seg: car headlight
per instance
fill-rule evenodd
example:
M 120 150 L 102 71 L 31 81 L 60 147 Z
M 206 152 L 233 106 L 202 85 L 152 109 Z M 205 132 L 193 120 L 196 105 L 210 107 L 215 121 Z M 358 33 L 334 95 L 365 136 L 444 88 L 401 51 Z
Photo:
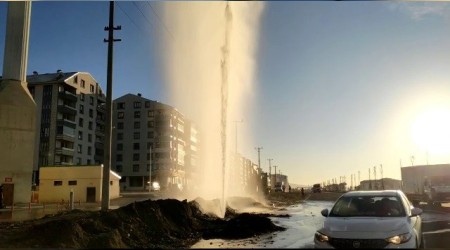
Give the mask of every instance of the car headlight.
M 412 236 L 410 233 L 405 233 L 407 234 L 397 235 L 386 239 L 387 242 L 395 244 L 401 244 L 406 242 L 410 240 Z
M 315 239 L 321 242 L 327 242 L 329 241 L 329 237 L 317 231 L 315 234 Z

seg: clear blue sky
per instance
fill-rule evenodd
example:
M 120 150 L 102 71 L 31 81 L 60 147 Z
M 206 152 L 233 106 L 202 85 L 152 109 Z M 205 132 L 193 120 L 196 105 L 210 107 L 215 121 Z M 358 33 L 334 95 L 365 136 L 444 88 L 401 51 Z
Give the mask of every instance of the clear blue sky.
M 361 172 L 361 180 L 368 178 L 368 169 L 383 164 L 384 176 L 400 178 L 400 159 L 403 165 L 411 165 L 410 156 L 414 155 L 416 164 L 426 164 L 426 149 L 413 143 L 409 130 L 417 116 L 438 107 L 450 110 L 450 4 L 442 2 L 326 2 L 322 1 L 304 2 L 266 2 L 262 18 L 257 57 L 255 93 L 257 103 L 254 117 L 247 119 L 241 126 L 250 126 L 256 146 L 263 146 L 261 157 L 263 169 L 268 170 L 267 158 L 274 158 L 273 163 L 296 184 L 310 184 L 345 175 L 350 184 L 350 174 Z M 57 70 L 90 72 L 106 90 L 106 66 L 107 44 L 102 42 L 108 35 L 103 29 L 108 23 L 108 2 L 84 2 L 33 2 L 32 11 L 28 72 L 50 73 Z M 147 98 L 167 102 L 168 98 L 162 78 L 162 67 L 157 54 L 157 35 L 164 32 L 164 26 L 150 7 L 158 11 L 159 2 L 119 2 L 116 6 L 115 25 L 122 25 L 122 30 L 115 33 L 117 38 L 121 38 L 122 42 L 115 43 L 114 99 L 126 93 L 141 93 Z M 440 154 L 428 152 L 429 163 L 450 163 L 450 152 Z M 244 155 L 257 162 L 257 155 L 253 147 L 242 149 Z M 3 58 L 5 25 L 0 25 L 0 54 Z M 0 2 L 0 23 L 4 24 L 6 19 L 6 2 Z

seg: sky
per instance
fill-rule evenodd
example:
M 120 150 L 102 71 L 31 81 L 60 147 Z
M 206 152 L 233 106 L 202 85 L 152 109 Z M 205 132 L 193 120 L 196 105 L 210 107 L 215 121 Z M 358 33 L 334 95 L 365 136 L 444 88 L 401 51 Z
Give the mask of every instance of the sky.
M 379 179 L 381 164 L 384 177 L 400 179 L 400 167 L 412 165 L 450 163 L 449 136 L 446 128 L 450 128 L 450 4 L 443 2 L 390 2 L 386 1 L 364 2 L 333 2 L 323 1 L 295 2 L 265 1 L 255 46 L 255 71 L 252 95 L 251 114 L 238 124 L 238 133 L 248 133 L 251 140 L 239 143 L 239 152 L 256 163 L 259 157 L 254 147 L 261 147 L 261 163 L 263 170 L 269 171 L 268 158 L 292 183 L 309 185 L 345 176 L 348 184 L 352 173 L 361 180 L 368 179 L 369 170 L 376 166 Z M 60 69 L 66 72 L 77 71 L 90 72 L 106 91 L 106 69 L 107 45 L 102 40 L 108 37 L 104 27 L 108 25 L 109 2 L 33 2 L 31 20 L 28 72 L 50 73 Z M 116 2 L 115 25 L 122 25 L 122 30 L 116 32 L 115 37 L 123 40 L 114 44 L 114 80 L 113 99 L 128 93 L 141 93 L 144 97 L 171 105 L 167 85 L 164 81 L 160 41 L 177 40 L 177 34 L 164 23 L 159 2 Z M 7 2 L 0 2 L 0 43 L 0 49 L 4 47 L 6 12 Z

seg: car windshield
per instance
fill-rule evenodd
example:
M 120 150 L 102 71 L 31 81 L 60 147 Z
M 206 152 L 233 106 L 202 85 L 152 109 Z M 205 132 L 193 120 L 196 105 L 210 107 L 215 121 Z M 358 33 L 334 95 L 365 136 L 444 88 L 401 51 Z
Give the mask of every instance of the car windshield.
M 339 199 L 334 206 L 331 211 L 329 215 L 331 217 L 400 217 L 405 216 L 405 211 L 401 201 L 399 197 L 395 196 L 344 196 Z

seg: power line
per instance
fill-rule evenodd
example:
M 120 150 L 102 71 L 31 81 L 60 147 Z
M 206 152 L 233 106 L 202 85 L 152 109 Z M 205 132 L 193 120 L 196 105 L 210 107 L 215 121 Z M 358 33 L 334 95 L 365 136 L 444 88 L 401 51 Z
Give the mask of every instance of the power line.
M 135 26 L 136 28 L 142 31 L 143 31 L 134 21 L 128 14 L 121 6 L 119 0 L 117 3 L 119 8 L 128 18 Z
M 148 23 L 153 27 L 151 28 L 155 28 L 154 26 L 151 22 L 147 17 L 148 16 L 145 16 L 141 9 L 139 7 L 136 3 L 137 2 L 132 2 L 133 4 L 138 10 L 141 14 L 147 21 L 147 23 Z
M 151 2 L 145 2 L 148 4 L 155 15 L 160 23 L 162 23 L 163 27 L 167 33 L 171 36 L 172 39 L 174 39 L 174 37 L 165 24 L 159 16 L 156 11 L 150 3 Z

